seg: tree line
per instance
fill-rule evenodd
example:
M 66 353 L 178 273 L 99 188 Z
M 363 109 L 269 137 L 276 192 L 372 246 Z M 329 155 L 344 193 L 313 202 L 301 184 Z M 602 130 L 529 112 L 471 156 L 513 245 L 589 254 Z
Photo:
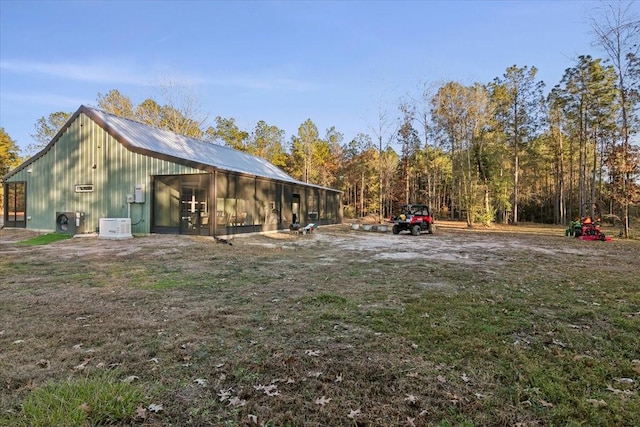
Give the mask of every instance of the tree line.
M 610 4 L 604 17 L 592 22 L 596 43 L 606 55 L 603 59 L 582 54 L 564 73 L 559 83 L 545 93 L 545 83 L 537 79 L 537 67 L 513 65 L 491 82 L 467 84 L 452 81 L 426 86 L 420 96 L 399 100 L 394 118 L 382 107 L 372 134 L 363 132 L 348 140 L 333 126 L 322 134 L 311 119 L 307 119 L 287 142 L 284 130 L 260 120 L 253 129 L 240 129 L 233 118 L 216 117 L 213 125 L 205 125 L 207 120 L 199 118 L 193 99 L 169 87 L 164 93 L 164 104 L 149 98 L 137 105 L 116 89 L 97 96 L 97 108 L 133 120 L 263 157 L 301 181 L 344 190 L 345 216 L 358 217 L 372 215 L 381 219 L 391 214 L 401 203 L 428 203 L 439 218 L 463 219 L 468 225 L 528 221 L 564 224 L 575 218 L 604 216 L 620 223 L 628 238 L 630 216 L 639 216 L 640 192 L 640 154 L 638 144 L 640 92 L 640 24 L 621 3 Z M 71 114 L 58 112 L 39 119 L 31 151 L 46 145 Z

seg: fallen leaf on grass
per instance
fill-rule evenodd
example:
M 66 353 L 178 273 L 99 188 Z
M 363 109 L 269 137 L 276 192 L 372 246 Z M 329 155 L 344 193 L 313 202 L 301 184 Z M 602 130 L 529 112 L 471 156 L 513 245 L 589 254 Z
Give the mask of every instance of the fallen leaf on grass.
M 587 402 L 592 404 L 593 406 L 597 408 L 600 407 L 606 407 L 607 405 L 607 403 L 602 399 L 599 400 L 595 399 L 587 399 Z
M 142 419 L 146 419 L 147 415 L 147 409 L 140 405 L 136 408 L 136 413 L 135 418 Z
M 322 396 L 322 397 L 315 400 L 315 404 L 323 406 L 331 401 L 331 398 L 327 398 L 324 396 Z
M 90 405 L 85 402 L 85 403 L 80 404 L 78 407 L 79 410 L 87 414 L 91 413 L 92 409 Z
M 612 392 L 615 394 L 623 394 L 629 396 L 635 394 L 635 392 L 631 390 L 623 390 L 617 389 L 609 385 L 608 387 L 607 385 L 607 390 Z
M 404 401 L 409 402 L 411 404 L 415 404 L 417 402 L 417 398 L 413 395 L 412 394 L 408 394 Z
M 150 404 L 147 409 L 152 412 L 157 413 L 163 410 L 163 405 L 161 404 Z
M 221 389 L 217 394 L 217 395 L 220 399 L 221 402 L 223 402 L 228 399 L 231 395 L 231 393 L 232 389 L 225 389 L 227 390 Z
M 82 363 L 74 367 L 73 369 L 77 371 L 82 370 L 83 370 L 91 359 L 85 359 Z
M 240 407 L 245 406 L 246 404 L 246 400 L 238 398 L 237 396 L 232 398 L 229 400 L 229 406 Z
M 361 413 L 360 409 L 356 409 L 358 410 L 350 410 L 350 413 L 346 416 L 351 419 L 355 419 L 357 417 L 361 415 Z
M 46 369 L 50 367 L 50 361 L 45 359 L 40 359 L 36 364 L 42 368 Z
M 305 354 L 309 356 L 315 357 L 319 357 L 321 353 L 320 350 L 305 350 Z
M 12 345 L 13 344 L 20 344 L 25 342 L 25 340 L 21 339 L 13 341 Z
M 258 424 L 257 417 L 257 416 L 252 414 L 248 414 L 248 417 L 251 422 L 255 424 Z
M 457 405 L 460 401 L 460 397 L 456 395 L 458 394 L 447 392 L 447 397 L 449 398 L 449 402 L 450 402 L 455 405 L 456 403 Z
M 438 374 L 437 379 L 440 383 L 446 383 L 447 381 L 445 377 L 441 375 L 439 375 Z
M 464 373 L 461 377 L 462 380 L 466 383 L 470 382 L 471 380 L 471 378 L 466 375 L 468 374 Z
M 139 379 L 139 377 L 135 375 L 130 375 L 122 380 L 122 382 L 126 383 L 130 383 L 134 382 L 134 381 Z
M 257 390 L 263 391 L 266 395 L 271 397 L 275 396 L 277 396 L 281 393 L 277 390 L 277 385 L 273 384 L 271 384 L 267 386 L 259 384 L 258 386 L 254 386 L 254 389 Z
M 322 372 L 318 371 L 312 371 L 307 373 L 307 377 L 314 378 L 319 378 L 322 374 Z
M 194 380 L 195 383 L 203 387 L 206 387 L 208 382 L 206 379 L 200 378 L 198 378 Z
M 77 344 L 72 347 L 74 350 L 78 350 L 82 348 L 83 344 L 79 343 L 81 344 Z
M 588 355 L 584 355 L 580 354 L 581 355 L 576 355 L 573 357 L 573 361 L 580 361 L 584 359 L 593 359 L 592 357 Z
M 344 375 L 340 374 L 338 375 L 337 375 L 335 380 L 333 380 L 337 383 L 339 383 L 343 381 L 343 376 Z

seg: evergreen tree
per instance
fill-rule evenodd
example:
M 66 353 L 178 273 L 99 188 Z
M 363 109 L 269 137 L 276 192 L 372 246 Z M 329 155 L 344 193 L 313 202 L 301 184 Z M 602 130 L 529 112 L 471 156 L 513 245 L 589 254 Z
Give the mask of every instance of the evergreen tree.
M 508 68 L 501 78 L 496 78 L 490 86 L 492 99 L 496 108 L 496 114 L 495 118 L 513 152 L 512 158 L 513 162 L 512 170 L 513 182 L 512 198 L 513 202 L 513 223 L 517 225 L 519 204 L 520 154 L 523 145 L 534 139 L 540 129 L 544 102 L 542 91 L 544 83 L 536 80 L 537 67 L 519 67 L 515 65 Z

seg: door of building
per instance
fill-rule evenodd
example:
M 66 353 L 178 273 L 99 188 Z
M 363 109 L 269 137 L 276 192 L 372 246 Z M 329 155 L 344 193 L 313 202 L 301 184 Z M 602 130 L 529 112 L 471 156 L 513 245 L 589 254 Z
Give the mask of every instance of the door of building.
M 298 194 L 293 194 L 292 197 L 291 209 L 292 211 L 292 223 L 295 224 L 299 224 L 301 220 L 300 215 L 300 195 Z
M 200 234 L 209 235 L 209 218 L 207 189 L 187 184 L 183 184 L 181 188 L 181 214 L 180 232 L 183 234 Z

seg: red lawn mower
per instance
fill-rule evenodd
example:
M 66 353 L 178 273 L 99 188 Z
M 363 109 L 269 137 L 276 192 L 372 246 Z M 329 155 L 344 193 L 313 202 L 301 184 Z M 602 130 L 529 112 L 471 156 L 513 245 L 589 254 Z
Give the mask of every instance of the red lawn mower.
M 590 241 L 612 241 L 611 237 L 607 237 L 600 229 L 600 220 L 593 221 L 591 217 L 587 216 L 580 221 L 572 221 L 569 228 L 566 230 L 565 235 L 569 236 L 573 236 L 581 240 Z

